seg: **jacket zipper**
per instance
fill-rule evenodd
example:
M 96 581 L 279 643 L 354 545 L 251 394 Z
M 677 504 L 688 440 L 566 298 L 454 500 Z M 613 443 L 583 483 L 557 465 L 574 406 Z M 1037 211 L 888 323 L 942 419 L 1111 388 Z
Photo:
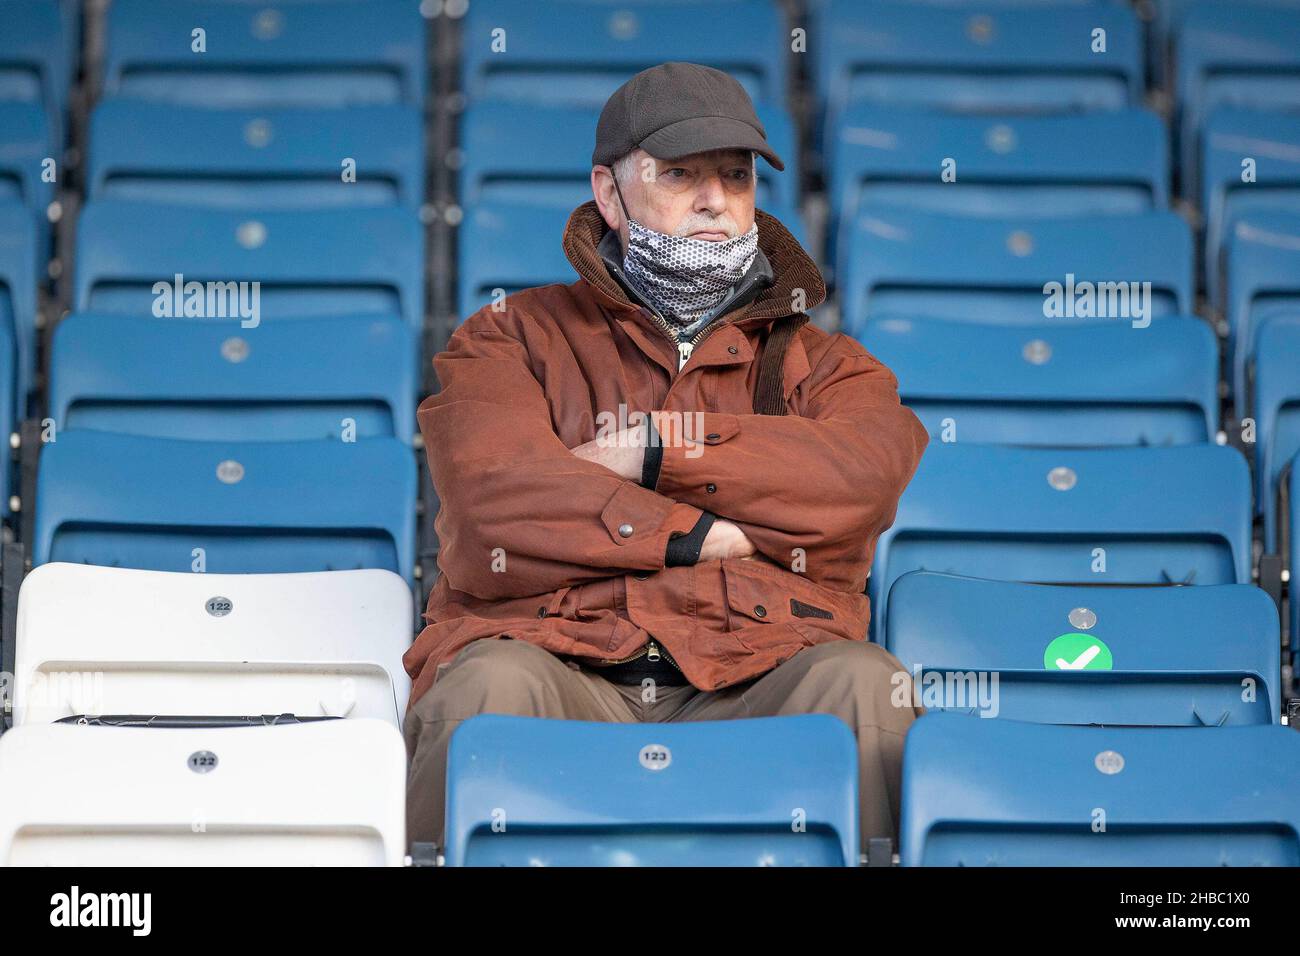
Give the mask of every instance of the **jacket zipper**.
M 649 640 L 646 645 L 642 646 L 637 652 L 625 658 L 611 661 L 602 661 L 599 666 L 609 666 L 623 664 L 645 657 L 651 661 L 666 660 L 671 666 L 680 671 L 680 667 L 667 650 L 659 645 L 653 640 Z

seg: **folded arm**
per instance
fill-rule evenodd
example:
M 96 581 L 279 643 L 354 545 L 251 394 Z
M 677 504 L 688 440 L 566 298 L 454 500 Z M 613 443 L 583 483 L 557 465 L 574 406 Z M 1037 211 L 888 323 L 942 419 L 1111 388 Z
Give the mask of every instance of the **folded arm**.
M 440 542 L 439 565 L 452 587 L 486 600 L 527 596 L 635 570 L 654 571 L 666 566 L 669 540 L 689 534 L 703 518 L 703 510 L 650 489 L 568 449 L 553 430 L 548 402 L 530 367 L 524 345 L 483 318 L 474 317 L 463 324 L 434 363 L 442 390 L 423 401 L 418 413 L 432 478 L 442 504 L 436 524 Z
M 704 412 L 697 418 L 674 419 L 655 414 L 656 426 L 664 437 L 657 478 L 650 486 L 661 494 L 710 511 L 736 523 L 762 555 L 783 566 L 801 570 L 820 583 L 852 590 L 864 587 L 875 538 L 892 523 L 900 495 L 916 469 L 929 438 L 916 416 L 899 402 L 895 376 L 852 340 L 840 339 L 811 373 L 805 415 L 779 416 Z

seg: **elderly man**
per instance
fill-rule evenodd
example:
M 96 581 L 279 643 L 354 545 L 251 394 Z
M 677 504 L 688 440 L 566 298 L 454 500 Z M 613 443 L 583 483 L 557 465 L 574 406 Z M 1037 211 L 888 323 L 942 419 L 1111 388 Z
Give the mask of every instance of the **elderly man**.
M 858 737 L 862 840 L 897 834 L 902 741 L 917 712 L 906 675 L 893 655 L 866 640 L 869 609 L 864 590 L 877 537 L 889 524 L 928 439 L 924 428 L 899 402 L 894 375 L 856 343 L 808 325 L 805 313 L 826 295 L 817 267 L 777 219 L 755 208 L 755 154 L 783 170 L 743 88 L 727 74 L 694 64 L 666 63 L 634 76 L 611 96 L 598 121 L 591 179 L 595 199 L 572 212 L 562 241 L 579 281 L 525 290 L 468 317 L 434 361 L 442 390 L 420 405 L 419 419 L 440 504 L 440 574 L 425 615 L 428 624 L 404 659 L 414 683 L 405 728 L 409 752 L 408 825 L 410 839 L 442 842 L 446 755 L 450 737 L 463 720 L 486 713 L 593 721 L 681 721 L 824 713 L 841 717 Z

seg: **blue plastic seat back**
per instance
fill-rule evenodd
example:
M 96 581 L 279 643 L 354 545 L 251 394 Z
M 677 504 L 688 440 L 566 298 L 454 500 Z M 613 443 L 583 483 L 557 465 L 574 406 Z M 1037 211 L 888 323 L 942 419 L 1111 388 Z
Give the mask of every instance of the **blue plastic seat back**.
M 562 248 L 561 239 L 572 209 L 515 202 L 485 202 L 468 209 L 459 231 L 458 301 L 461 320 L 483 307 L 523 289 L 554 283 L 571 284 L 578 279 Z
M 919 416 L 934 440 L 1051 447 L 1142 446 L 1200 443 L 1212 440 L 1218 427 L 1218 345 L 1210 326 L 1198 318 L 1171 316 L 1142 329 L 1124 321 L 1101 325 L 1076 321 L 1032 326 L 999 326 L 921 318 L 883 317 L 868 324 L 861 342 L 895 373 L 903 402 Z
M 1295 529 L 1300 528 L 1300 481 L 1297 477 L 1297 470 L 1300 466 L 1300 455 L 1290 459 L 1286 477 L 1288 495 L 1286 519 L 1287 523 L 1285 547 L 1279 545 L 1278 550 L 1285 554 L 1288 562 L 1288 567 L 1292 569 L 1300 567 L 1300 538 Z M 1293 600 L 1289 602 L 1290 614 L 1290 642 L 1293 658 L 1300 653 L 1300 601 Z
M 909 731 L 904 750 L 900 848 L 902 865 L 977 866 L 1215 866 L 1300 865 L 1300 804 L 1294 798 L 1300 783 L 1300 734 L 1279 726 L 1200 728 L 1134 728 L 1062 727 L 950 714 L 926 714 Z
M 839 718 L 823 715 L 662 724 L 614 724 L 485 715 L 466 720 L 453 734 L 448 755 L 445 857 L 448 865 L 585 865 L 589 866 L 856 865 L 858 857 L 857 753 L 852 732 Z
M 1222 301 L 1222 249 L 1225 238 L 1240 219 L 1274 211 L 1288 212 L 1300 220 L 1300 115 L 1226 108 L 1215 111 L 1207 120 L 1203 133 L 1201 202 L 1205 220 L 1205 273 L 1208 299 L 1216 304 Z M 1242 181 L 1249 171 L 1251 182 Z
M 732 75 L 746 89 L 754 103 L 777 104 L 784 102 L 789 41 L 778 6 L 768 0 L 702 0 L 691 5 L 688 16 L 679 4 L 639 0 L 613 5 L 595 0 L 549 0 L 544 16 L 538 16 L 534 0 L 496 0 L 470 4 L 461 32 L 462 87 L 471 102 L 497 98 L 550 106 L 563 105 L 600 109 L 610 94 L 635 73 L 666 61 L 687 61 L 715 67 Z M 701 28 L 705 24 L 726 25 L 722 32 Z
M 108 100 L 96 107 L 91 122 L 88 182 L 89 198 L 272 209 L 375 205 L 420 206 L 424 185 L 423 119 L 417 109 L 398 105 L 303 109 L 219 110 L 126 100 Z
M 33 564 L 55 561 L 170 571 L 193 571 L 200 556 L 208 572 L 253 573 L 382 568 L 412 579 L 416 468 L 410 443 L 391 438 L 289 442 L 214 442 L 159 439 L 70 428 L 44 447 L 39 464 Z
M 487 101 L 472 104 L 463 115 L 460 142 L 465 161 L 460 171 L 460 198 L 468 212 L 483 202 L 497 202 L 557 205 L 569 210 L 591 199 L 591 148 L 600 110 L 584 107 L 547 106 L 507 101 Z M 772 147 L 785 163 L 785 170 L 779 173 L 759 157 L 756 163 L 757 180 L 756 203 L 763 209 L 797 207 L 799 168 L 796 136 L 790 115 L 780 106 L 758 106 L 756 110 Z M 527 149 L 518 148 L 521 140 L 529 144 Z
M 912 674 L 923 706 L 992 717 L 1058 724 L 1211 726 L 1278 723 L 1281 704 L 1279 626 L 1276 604 L 1251 583 L 1195 587 L 1078 587 L 1017 583 L 918 571 L 900 576 L 890 594 L 886 645 Z
M 11 415 L 25 415 L 27 406 L 26 397 L 30 388 L 35 365 L 37 293 L 39 274 L 35 218 L 31 210 L 17 203 L 0 201 L 0 350 L 7 354 L 8 374 L 5 378 L 3 402 Z
M 1279 523 L 1279 494 L 1287 467 L 1300 449 L 1300 365 L 1296 362 L 1300 353 L 1300 310 L 1294 316 L 1277 318 L 1269 322 L 1259 331 L 1256 354 L 1253 359 L 1253 407 L 1251 411 L 1256 423 L 1256 505 L 1265 522 L 1265 548 L 1268 553 L 1277 553 Z
M 0 202 L 21 202 L 44 218 L 46 207 L 53 198 L 54 186 L 42 177 L 44 159 L 55 158 L 48 117 L 39 104 L 29 102 L 8 102 L 0 100 Z
M 1300 14 L 1295 4 L 1274 4 L 1198 3 L 1186 11 L 1177 39 L 1175 91 L 1180 159 L 1185 194 L 1196 196 L 1198 189 L 1197 159 L 1201 149 L 1201 129 L 1207 115 L 1220 106 L 1300 112 Z
M 882 1 L 864 4 L 857 0 L 828 0 L 818 14 L 816 81 L 826 104 L 828 132 L 851 103 L 864 101 L 901 108 L 931 108 L 959 112 L 1059 112 L 1122 108 L 1139 102 L 1144 75 L 1141 30 L 1132 10 L 1120 5 L 1056 6 L 986 4 L 974 7 Z M 1093 52 L 1093 30 L 1105 30 L 1105 52 Z
M 894 524 L 878 540 L 869 583 L 877 640 L 891 584 L 907 571 L 926 570 L 1016 581 L 1077 584 L 1221 584 L 1251 581 L 1251 506 L 1249 470 L 1241 453 L 1220 445 L 1194 445 L 1154 448 L 1068 450 L 1001 447 L 959 443 L 932 443 L 901 499 Z
M 978 218 L 878 207 L 860 210 L 839 257 L 838 279 L 845 332 L 860 336 L 868 321 L 883 314 L 911 314 L 989 323 L 1032 324 L 1076 318 L 1144 323 L 1168 314 L 1192 314 L 1194 288 L 1191 232 L 1183 219 L 1169 212 L 1062 219 Z
M 62 143 L 73 61 L 64 24 L 64 14 L 56 0 L 26 0 L 3 5 L 4 29 L 0 31 L 0 101 L 20 100 L 39 105 L 46 112 L 53 143 Z
M 1248 386 L 1247 369 L 1252 357 L 1258 356 L 1258 334 L 1272 321 L 1300 315 L 1300 213 L 1260 211 L 1236 219 L 1225 245 L 1226 280 L 1223 295 L 1229 333 L 1226 344 L 1232 376 L 1231 382 L 1239 416 L 1246 414 Z
M 859 102 L 849 107 L 835 127 L 829 172 L 832 208 L 843 228 L 850 229 L 858 208 L 884 206 L 966 215 L 1048 217 L 1143 213 L 1165 208 L 1168 200 L 1167 151 L 1163 122 L 1151 112 L 1135 109 L 1093 114 L 1038 116 L 980 116 L 944 115 Z
M 338 0 L 317 4 L 283 3 L 274 5 L 216 2 L 175 3 L 171 0 L 115 0 L 108 12 L 103 84 L 105 95 L 220 107 L 260 107 L 274 105 L 321 107 L 367 104 L 424 105 L 426 84 L 425 23 L 416 4 L 395 0 Z
M 203 305 L 205 318 L 224 307 L 232 328 L 253 320 L 254 293 L 261 321 L 325 315 L 399 314 L 417 331 L 423 315 L 423 231 L 415 211 L 407 208 L 369 208 L 314 210 L 229 210 L 111 200 L 88 203 L 79 218 L 75 278 L 75 310 L 176 317 L 178 310 Z M 247 283 L 232 290 L 207 283 Z
M 416 337 L 398 316 L 308 318 L 246 330 L 205 319 L 173 319 L 75 312 L 56 325 L 50 372 L 50 414 L 59 430 L 83 429 L 192 440 L 253 441 L 339 440 L 385 436 L 407 440 L 414 432 Z

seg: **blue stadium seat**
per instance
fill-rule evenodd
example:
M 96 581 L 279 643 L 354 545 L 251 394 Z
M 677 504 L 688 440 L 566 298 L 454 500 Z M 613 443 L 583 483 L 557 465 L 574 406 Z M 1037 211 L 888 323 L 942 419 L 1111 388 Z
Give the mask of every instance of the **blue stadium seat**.
M 485 305 L 492 303 L 499 289 L 506 295 L 531 287 L 556 283 L 570 284 L 578 278 L 562 247 L 561 239 L 572 208 L 545 206 L 521 202 L 485 202 L 468 209 L 459 230 L 459 266 L 457 271 L 459 316 L 463 320 Z
M 359 439 L 387 435 L 408 441 L 414 432 L 416 337 L 397 316 L 306 318 L 247 331 L 208 319 L 161 319 L 124 315 L 73 313 L 55 327 L 50 370 L 49 412 L 59 430 L 88 429 L 165 438 L 232 441 L 339 439 L 346 431 Z
M 452 736 L 448 760 L 445 858 L 448 865 L 583 865 L 587 866 L 856 865 L 858 860 L 857 753 L 852 733 L 841 720 L 825 715 L 664 724 L 612 724 L 489 715 L 467 719 Z
M 591 198 L 591 148 L 600 111 L 582 107 L 539 107 L 535 104 L 501 101 L 474 102 L 463 114 L 460 143 L 465 162 L 460 170 L 460 201 L 468 210 L 488 200 L 562 206 L 568 211 Z M 760 157 L 757 161 L 757 204 L 768 211 L 793 210 L 798 207 L 799 167 L 796 133 L 790 116 L 782 107 L 760 106 L 756 108 L 770 144 L 785 163 L 785 171 L 777 172 Z
M 1300 115 L 1219 108 L 1206 121 L 1203 137 L 1201 206 L 1205 221 L 1205 269 L 1207 296 L 1211 302 L 1221 302 L 1222 280 L 1222 247 L 1224 240 L 1239 218 L 1269 211 L 1288 211 L 1300 219 Z M 1255 182 L 1243 182 L 1243 161 L 1254 159 Z
M 1218 344 L 1209 324 L 1197 318 L 1171 316 L 1142 329 L 1123 321 L 1100 325 L 1078 321 L 1032 326 L 1001 326 L 920 318 L 882 317 L 868 324 L 861 342 L 895 372 L 903 402 L 917 414 L 935 441 L 947 441 L 1063 447 L 1188 444 L 1212 441 L 1218 428 Z
M 933 108 L 961 112 L 1055 112 L 1121 108 L 1139 103 L 1144 75 L 1141 30 L 1132 10 L 1120 5 L 1073 6 L 1003 5 L 994 3 L 975 8 L 877 0 L 867 5 L 858 0 L 827 0 L 817 15 L 815 79 L 826 104 L 827 136 L 850 103 L 865 101 L 902 108 Z M 1091 52 L 1095 29 L 1105 30 L 1106 52 Z
M 960 443 L 931 445 L 899 504 L 895 522 L 878 540 L 869 588 L 878 640 L 891 584 L 907 571 L 926 570 L 1016 581 L 1074 584 L 1209 584 L 1248 583 L 1251 579 L 1251 502 L 1249 469 L 1240 452 L 1218 445 L 1076 450 L 1010 448 Z
M 1285 471 L 1300 448 L 1300 309 L 1293 316 L 1276 318 L 1263 326 L 1257 337 L 1257 351 L 1253 359 L 1253 396 L 1251 412 L 1255 420 L 1256 482 L 1256 509 L 1264 518 L 1264 543 L 1266 553 L 1276 553 L 1279 543 L 1279 493 L 1287 479 Z
M 524 101 L 539 105 L 569 105 L 599 109 L 613 91 L 635 73 L 665 61 L 689 61 L 723 69 L 744 86 L 756 104 L 778 105 L 784 102 L 789 41 L 778 5 L 768 0 L 697 0 L 685 16 L 681 6 L 649 0 L 631 0 L 614 5 L 593 0 L 549 0 L 544 16 L 538 16 L 534 0 L 495 0 L 491 3 L 471 3 L 461 31 L 462 88 L 471 102 L 492 99 Z M 726 25 L 725 32 L 701 28 L 703 24 Z
M 1238 219 L 1225 240 L 1224 254 L 1225 264 L 1223 311 L 1229 326 L 1227 354 L 1238 416 L 1244 416 L 1249 406 L 1247 368 L 1251 358 L 1259 355 L 1258 336 L 1268 323 L 1280 318 L 1300 315 L 1300 213 L 1259 211 Z
M 1177 37 L 1175 98 L 1183 191 L 1188 196 L 1198 195 L 1197 159 L 1201 149 L 1201 126 L 1215 108 L 1225 106 L 1300 112 L 1300 18 L 1294 5 L 1198 3 L 1187 10 Z
M 54 153 L 47 114 L 36 103 L 0 101 L 0 202 L 21 202 L 45 218 L 46 208 L 53 198 L 54 186 L 42 179 L 42 162 L 46 157 L 57 158 Z
M 166 571 L 193 571 L 197 549 L 204 549 L 206 570 L 216 573 L 256 573 L 381 568 L 412 579 L 417 466 L 409 442 L 379 437 L 355 441 L 214 442 L 161 439 L 70 429 L 43 446 L 38 473 L 33 566 L 55 561 Z
M 900 851 L 902 865 L 1157 866 L 1300 865 L 1300 804 L 1294 797 L 1300 786 L 1300 733 L 1278 726 L 1171 728 L 1061 727 L 952 714 L 927 714 L 910 729 L 904 751 Z
M 996 581 L 915 570 L 896 580 L 890 595 L 886 645 L 915 677 L 927 710 L 945 709 L 1039 723 L 1176 726 L 1210 726 L 1278 723 L 1281 709 L 1279 622 L 1276 604 L 1259 588 L 1248 584 L 1190 587 L 1075 587 Z
M 5 369 L 0 399 L 5 417 L 0 427 L 7 430 L 11 427 L 14 415 L 26 415 L 27 398 L 35 368 L 37 294 L 37 284 L 40 277 L 35 224 L 30 209 L 13 202 L 0 202 L 0 363 Z
M 74 306 L 75 310 L 149 315 L 172 292 L 153 292 L 156 282 L 174 283 L 177 273 L 186 282 L 260 282 L 261 319 L 354 314 L 399 314 L 416 330 L 421 329 L 423 310 L 423 230 L 413 209 L 383 207 L 310 211 L 294 210 L 240 211 L 113 200 L 87 203 L 78 222 Z
M 861 206 L 886 206 L 971 215 L 1042 217 L 1141 213 L 1166 208 L 1168 201 L 1167 152 L 1163 122 L 1151 112 L 1136 109 L 1094 114 L 1039 116 L 963 116 L 884 107 L 871 103 L 856 103 L 845 112 L 836 127 L 829 168 L 831 207 L 843 229 L 848 230 Z M 941 178 L 951 160 L 949 180 Z
M 1039 324 L 1058 318 L 1044 309 L 1059 303 L 1066 319 L 1079 316 L 1086 288 L 1101 294 L 1113 311 L 1122 311 L 1126 298 L 1130 313 L 1140 297 L 1115 297 L 1097 284 L 1151 282 L 1148 318 L 1193 312 L 1192 238 L 1186 222 L 1169 212 L 1087 219 L 1000 219 L 947 216 L 926 212 L 875 207 L 859 211 L 837 269 L 844 332 L 859 336 L 868 321 L 887 312 L 997 323 Z M 1059 283 L 1059 295 L 1050 300 L 1044 289 L 1048 283 Z M 1141 294 L 1142 286 L 1125 286 L 1123 290 Z M 1113 317 L 1094 321 L 1115 322 Z
M 108 12 L 103 88 L 106 95 L 221 107 L 310 106 L 315 107 L 387 103 L 423 107 L 426 86 L 425 23 L 417 4 L 398 0 L 335 0 L 329 3 L 268 5 L 243 3 L 155 0 L 114 0 Z M 192 30 L 205 29 L 206 50 L 198 54 Z
M 424 187 L 424 132 L 419 110 L 393 105 L 305 109 L 220 110 L 115 99 L 102 102 L 92 114 L 87 188 L 90 199 L 122 199 L 268 209 L 372 205 L 420 206 Z M 355 180 L 344 181 L 346 159 L 354 162 Z
M 4 29 L 0 31 L 0 101 L 21 100 L 39 105 L 47 114 L 52 143 L 62 143 L 72 70 L 72 61 L 64 27 L 64 13 L 56 0 L 26 0 L 7 4 L 3 6 Z
M 1297 471 L 1300 467 L 1300 455 L 1290 460 L 1285 479 L 1287 491 L 1286 527 L 1278 532 L 1282 543 L 1278 550 L 1286 557 L 1288 569 L 1292 572 L 1289 587 L 1289 610 L 1290 646 L 1294 660 L 1300 660 L 1300 595 L 1296 587 L 1296 572 L 1300 567 L 1300 516 L 1300 480 L 1297 476 Z

